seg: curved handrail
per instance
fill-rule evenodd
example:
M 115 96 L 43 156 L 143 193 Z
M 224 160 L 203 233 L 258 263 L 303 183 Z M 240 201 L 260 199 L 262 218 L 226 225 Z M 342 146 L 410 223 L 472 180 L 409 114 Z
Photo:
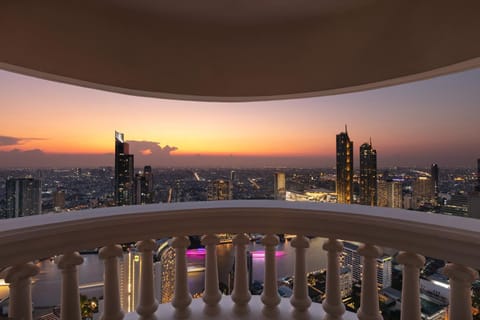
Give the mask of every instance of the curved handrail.
M 0 269 L 7 266 L 70 251 L 103 246 L 109 244 L 130 242 L 150 238 L 159 238 L 167 236 L 215 233 L 287 233 L 336 238 L 367 243 L 404 250 L 451 261 L 480 269 L 480 220 L 397 209 L 352 205 L 289 202 L 265 200 L 237 200 L 226 201 L 198 202 L 131 206 L 94 209 L 68 213 L 36 216 L 5 220 L 0 225 Z

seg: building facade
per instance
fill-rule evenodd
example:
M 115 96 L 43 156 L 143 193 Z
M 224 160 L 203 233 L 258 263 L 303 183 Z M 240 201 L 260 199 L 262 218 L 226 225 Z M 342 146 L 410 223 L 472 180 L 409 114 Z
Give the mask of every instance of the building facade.
M 285 200 L 286 198 L 286 182 L 285 173 L 283 172 L 276 172 L 278 173 L 274 173 L 274 199 L 277 200 Z
M 30 177 L 26 178 L 17 178 L 7 179 L 6 184 L 6 207 L 5 218 L 14 218 L 41 214 L 42 210 L 41 187 L 41 181 Z
M 403 208 L 403 186 L 401 181 L 389 180 L 379 180 L 378 183 L 378 196 L 377 205 L 381 207 L 399 208 Z
M 232 200 L 233 194 L 232 189 L 232 185 L 231 181 L 227 180 L 218 179 L 213 181 L 209 182 L 207 192 L 207 201 L 224 200 Z
M 115 194 L 115 202 L 117 206 L 130 205 L 134 204 L 134 196 L 135 192 L 134 187 L 134 156 L 129 153 L 129 145 L 125 142 L 123 133 L 117 132 L 115 130 Z
M 377 206 L 377 154 L 371 143 L 365 143 L 360 146 L 360 204 L 373 206 Z
M 340 132 L 342 133 L 336 135 L 336 187 L 337 199 L 338 203 L 351 204 L 353 200 L 353 142 L 349 138 L 347 128 L 345 128 L 345 132 Z

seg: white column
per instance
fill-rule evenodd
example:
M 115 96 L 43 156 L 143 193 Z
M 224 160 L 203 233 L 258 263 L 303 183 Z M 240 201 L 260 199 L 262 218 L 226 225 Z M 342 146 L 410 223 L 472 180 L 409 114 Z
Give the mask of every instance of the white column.
M 77 252 L 71 252 L 60 256 L 57 261 L 58 268 L 62 270 L 61 306 L 61 320 L 81 320 L 80 300 L 78 284 L 78 280 L 77 265 L 82 265 L 84 258 Z
M 10 267 L 5 270 L 5 282 L 9 284 L 9 319 L 17 319 L 32 320 L 32 310 L 31 287 L 31 277 L 35 276 L 39 271 L 39 267 L 32 263 L 24 263 L 26 264 L 21 264 Z
M 278 245 L 279 241 L 278 237 L 274 234 L 268 234 L 262 239 L 262 243 L 265 247 L 265 255 L 264 278 L 264 286 L 261 298 L 262 301 L 267 308 L 275 308 L 280 302 L 280 297 L 278 293 L 277 276 L 276 266 L 275 247 Z
M 398 254 L 396 259 L 398 263 L 403 265 L 402 295 L 401 314 L 401 320 L 421 320 L 421 313 L 419 283 L 419 270 L 425 265 L 425 257 L 415 253 L 402 251 Z
M 327 266 L 326 293 L 326 298 L 323 302 L 322 305 L 326 313 L 324 320 L 339 320 L 343 319 L 343 315 L 345 312 L 345 307 L 342 302 L 340 288 L 340 281 L 339 277 L 340 273 L 340 268 L 339 255 L 343 248 L 343 243 L 330 237 L 323 245 L 323 249 L 327 252 L 328 262 Z
M 123 257 L 123 251 L 121 245 L 112 245 L 104 246 L 99 252 L 99 258 L 104 260 L 104 311 L 101 317 L 101 320 L 120 320 L 124 318 L 124 313 L 121 308 L 119 287 L 118 264 L 118 257 Z
M 368 244 L 360 245 L 358 252 L 363 258 L 363 269 L 361 295 L 361 306 L 357 313 L 358 318 L 361 320 L 384 320 L 379 309 L 379 302 L 377 284 L 377 266 L 376 259 L 382 254 L 382 250 L 376 246 Z
M 310 307 L 311 303 L 311 299 L 308 295 L 307 278 L 306 273 L 306 249 L 309 248 L 309 240 L 302 235 L 298 235 L 291 241 L 291 245 L 295 250 L 294 280 L 293 294 L 290 300 L 291 305 L 298 311 L 302 312 L 306 310 Z
M 175 256 L 176 265 L 175 274 L 175 281 L 174 296 L 172 301 L 172 305 L 179 311 L 185 310 L 190 304 L 192 300 L 192 296 L 189 292 L 187 276 L 186 250 L 190 244 L 189 238 L 185 236 L 179 236 L 174 238 L 171 245 L 175 250 L 176 255 Z
M 450 302 L 448 320 L 471 320 L 472 316 L 471 307 L 472 309 L 471 290 L 472 282 L 478 278 L 478 272 L 472 268 L 453 263 L 448 263 L 444 269 L 444 273 L 449 277 L 450 283 Z
M 155 247 L 155 241 L 151 239 L 136 242 L 136 248 L 141 254 L 140 286 L 139 302 L 136 311 L 141 317 L 139 319 L 156 319 L 154 314 L 158 306 L 158 302 L 155 298 L 154 289 L 153 260 L 153 251 Z
M 235 265 L 234 284 L 234 288 L 231 296 L 236 305 L 241 306 L 247 305 L 251 298 L 248 281 L 248 272 L 246 256 L 246 247 L 249 243 L 249 239 L 245 233 L 235 235 L 233 239 L 233 243 L 235 247 Z
M 219 289 L 218 270 L 217 260 L 216 247 L 219 242 L 218 237 L 214 234 L 210 234 L 202 236 L 202 244 L 206 247 L 205 274 L 205 290 L 202 298 L 206 305 L 211 306 L 216 306 L 221 299 L 221 293 Z

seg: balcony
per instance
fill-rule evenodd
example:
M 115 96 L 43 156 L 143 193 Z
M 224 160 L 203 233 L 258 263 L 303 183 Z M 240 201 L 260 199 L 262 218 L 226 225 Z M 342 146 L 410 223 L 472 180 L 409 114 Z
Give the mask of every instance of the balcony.
M 80 314 L 77 268 L 83 260 L 76 251 L 88 248 L 101 247 L 99 255 L 104 262 L 104 319 L 357 319 L 380 319 L 376 281 L 376 259 L 381 253 L 380 247 L 396 248 L 400 251 L 396 261 L 403 265 L 402 319 L 420 319 L 419 272 L 427 256 L 446 260 L 445 274 L 449 277 L 451 289 L 449 319 L 458 320 L 472 319 L 470 289 L 480 267 L 480 221 L 469 219 L 396 209 L 363 206 L 263 201 L 226 201 L 118 207 L 83 211 L 66 214 L 54 214 L 7 220 L 0 225 L 0 269 L 10 287 L 10 319 L 31 319 L 31 279 L 38 271 L 38 267 L 30 262 L 43 257 L 58 255 L 57 263 L 62 272 L 61 318 L 71 320 L 81 319 Z M 154 297 L 153 263 L 141 263 L 140 294 L 137 312 L 124 313 L 120 307 L 118 267 L 117 258 L 123 254 L 118 244 L 137 241 L 137 248 L 144 261 L 153 261 L 154 238 L 173 237 L 172 246 L 175 251 L 175 291 L 172 303 L 158 305 Z M 339 286 L 339 255 L 343 245 L 338 239 L 361 242 L 359 253 L 364 257 L 361 304 L 358 314 L 346 312 L 341 300 Z M 305 258 L 310 243 L 304 235 L 329 238 L 323 246 L 328 258 L 327 271 L 326 298 L 322 304 L 312 303 L 308 297 Z M 295 282 L 291 299 L 280 298 L 277 292 L 277 279 L 275 267 L 275 247 L 278 242 L 277 233 L 297 234 L 290 245 L 295 249 L 294 272 Z M 205 290 L 202 298 L 192 299 L 188 289 L 187 276 L 186 252 L 189 242 L 185 235 L 204 234 L 202 241 L 206 248 L 205 269 Z M 265 281 L 262 296 L 252 296 L 248 290 L 247 275 L 246 246 L 249 240 L 244 233 L 265 233 L 262 243 L 265 247 Z M 221 295 L 219 289 L 216 249 L 218 239 L 215 234 L 225 232 L 235 234 L 234 241 L 236 267 L 233 292 L 231 296 Z

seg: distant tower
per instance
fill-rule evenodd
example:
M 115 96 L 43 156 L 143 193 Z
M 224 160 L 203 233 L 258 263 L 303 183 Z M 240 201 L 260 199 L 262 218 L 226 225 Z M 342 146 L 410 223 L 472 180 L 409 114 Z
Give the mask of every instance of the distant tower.
M 54 211 L 59 212 L 64 210 L 65 208 L 65 192 L 62 190 L 58 190 L 53 193 L 53 201 Z
M 432 186 L 431 178 L 424 176 L 420 176 L 413 182 L 413 194 L 414 208 L 418 208 L 427 203 L 431 203 L 433 197 L 432 190 L 431 186 Z
M 436 197 L 438 196 L 439 188 L 438 190 L 439 182 L 439 169 L 437 164 L 432 164 L 431 167 L 431 172 L 432 194 Z
M 274 174 L 274 199 L 277 200 L 285 200 L 286 198 L 286 182 L 285 173 L 283 172 L 278 172 Z
M 377 157 L 376 150 L 372 148 L 371 140 L 370 143 L 365 143 L 360 146 L 360 204 L 374 206 L 377 204 Z
M 41 214 L 42 207 L 41 196 L 41 181 L 33 178 L 15 178 L 6 180 L 6 218 L 14 218 Z
M 477 160 L 477 184 L 475 188 L 475 192 L 476 191 L 480 193 L 480 158 L 478 159 Z
M 208 186 L 207 195 L 207 201 L 222 200 L 232 200 L 232 187 L 231 189 L 232 183 L 228 180 L 223 180 L 219 179 L 217 180 L 211 181 Z
M 134 156 L 129 153 L 129 145 L 124 140 L 124 134 L 119 132 L 115 131 L 115 202 L 117 206 L 130 205 L 134 203 Z
M 336 181 L 336 188 L 337 198 L 338 203 L 351 204 L 353 199 L 353 142 L 349 138 L 346 126 L 345 128 L 345 132 L 340 132 L 342 133 L 336 135 L 336 168 L 337 172 Z

